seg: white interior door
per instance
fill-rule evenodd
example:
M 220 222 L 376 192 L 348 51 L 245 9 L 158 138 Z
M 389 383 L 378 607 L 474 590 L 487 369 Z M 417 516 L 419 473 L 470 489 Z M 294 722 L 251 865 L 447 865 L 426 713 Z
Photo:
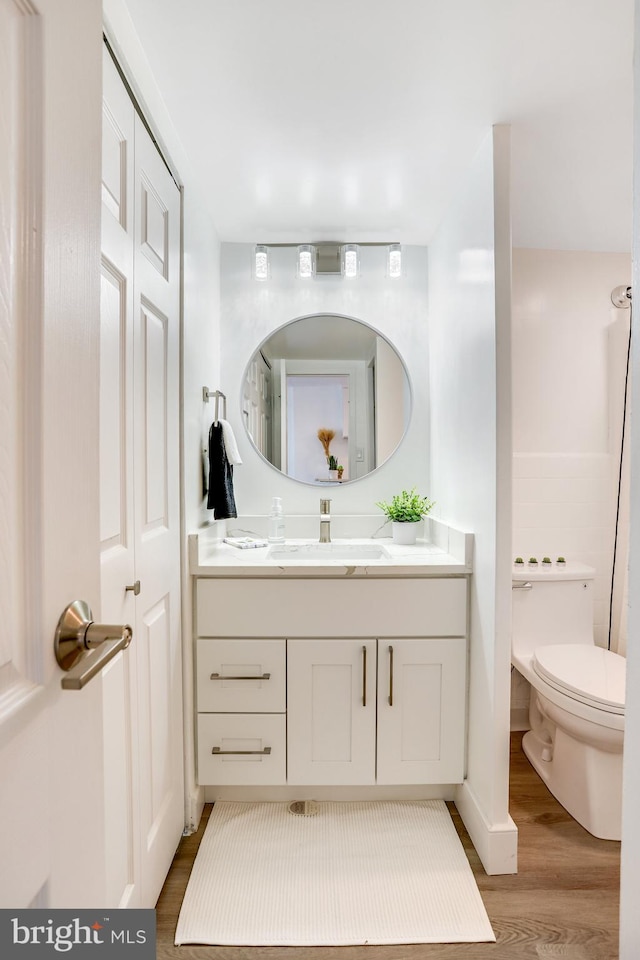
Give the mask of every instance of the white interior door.
M 100 196 L 98 188 L 101 84 L 101 4 L 95 0 L 72 4 L 51 0 L 0 0 L 0 351 L 0 906 L 6 909 L 33 906 L 87 908 L 103 903 L 105 893 L 102 686 L 95 678 L 81 691 L 62 690 L 52 640 L 59 616 L 70 601 L 84 599 L 99 615 L 98 381 Z
M 104 674 L 108 892 L 111 905 L 154 905 L 183 829 L 182 707 L 180 626 L 179 425 L 180 194 L 137 113 L 106 49 L 104 54 L 102 290 L 101 331 L 101 528 L 102 616 L 109 621 L 117 618 L 134 624 L 134 657 L 117 657 Z

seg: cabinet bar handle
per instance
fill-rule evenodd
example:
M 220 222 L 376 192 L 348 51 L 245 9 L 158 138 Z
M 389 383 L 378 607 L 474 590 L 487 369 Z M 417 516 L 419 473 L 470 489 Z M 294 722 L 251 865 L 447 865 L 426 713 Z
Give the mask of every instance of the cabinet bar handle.
M 362 687 L 362 706 L 366 708 L 366 690 L 367 668 L 367 649 L 365 644 L 362 648 L 363 658 L 363 664 Z
M 219 747 L 213 747 L 211 752 L 215 755 L 266 755 L 270 755 L 271 751 L 271 747 L 266 747 L 262 750 L 223 750 Z
M 389 645 L 388 649 L 389 653 L 389 695 L 388 700 L 389 706 L 393 706 L 393 666 L 394 662 L 393 657 L 393 646 Z
M 258 676 L 232 676 L 222 675 L 218 673 L 213 673 L 209 676 L 211 680 L 249 680 L 253 681 L 258 680 L 266 680 L 270 679 L 271 673 L 264 673 Z

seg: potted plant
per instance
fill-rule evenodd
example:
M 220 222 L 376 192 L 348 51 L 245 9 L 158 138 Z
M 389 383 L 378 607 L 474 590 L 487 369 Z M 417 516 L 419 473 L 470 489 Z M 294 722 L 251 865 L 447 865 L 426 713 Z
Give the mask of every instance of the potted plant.
M 338 464 L 337 468 L 337 472 L 338 480 L 342 480 L 343 475 L 344 471 L 344 466 L 340 464 Z
M 329 455 L 328 459 L 329 475 L 329 479 L 338 479 L 338 465 L 336 457 L 333 455 Z
M 384 501 L 376 502 L 377 506 L 384 512 L 388 520 L 392 522 L 393 539 L 395 543 L 408 544 L 415 543 L 417 535 L 417 523 L 430 511 L 434 504 L 429 498 L 420 496 L 414 486 L 410 491 L 404 490 L 399 494 L 395 495 L 389 503 Z

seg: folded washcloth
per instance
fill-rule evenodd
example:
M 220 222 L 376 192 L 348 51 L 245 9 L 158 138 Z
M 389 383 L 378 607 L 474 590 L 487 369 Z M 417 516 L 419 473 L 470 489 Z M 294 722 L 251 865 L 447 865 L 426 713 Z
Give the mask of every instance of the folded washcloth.
M 227 420 L 221 419 L 217 421 L 222 427 L 225 450 L 229 464 L 242 464 L 233 430 L 230 424 Z

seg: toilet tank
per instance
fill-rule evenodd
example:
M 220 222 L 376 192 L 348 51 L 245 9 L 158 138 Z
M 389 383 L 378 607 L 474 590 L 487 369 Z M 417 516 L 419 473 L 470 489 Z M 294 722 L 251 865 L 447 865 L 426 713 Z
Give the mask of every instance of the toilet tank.
M 512 579 L 512 650 L 522 656 L 532 654 L 536 647 L 543 645 L 566 643 L 594 644 L 593 621 L 594 569 L 584 564 L 569 561 L 564 564 L 539 565 L 534 569 L 528 564 L 514 565 Z

